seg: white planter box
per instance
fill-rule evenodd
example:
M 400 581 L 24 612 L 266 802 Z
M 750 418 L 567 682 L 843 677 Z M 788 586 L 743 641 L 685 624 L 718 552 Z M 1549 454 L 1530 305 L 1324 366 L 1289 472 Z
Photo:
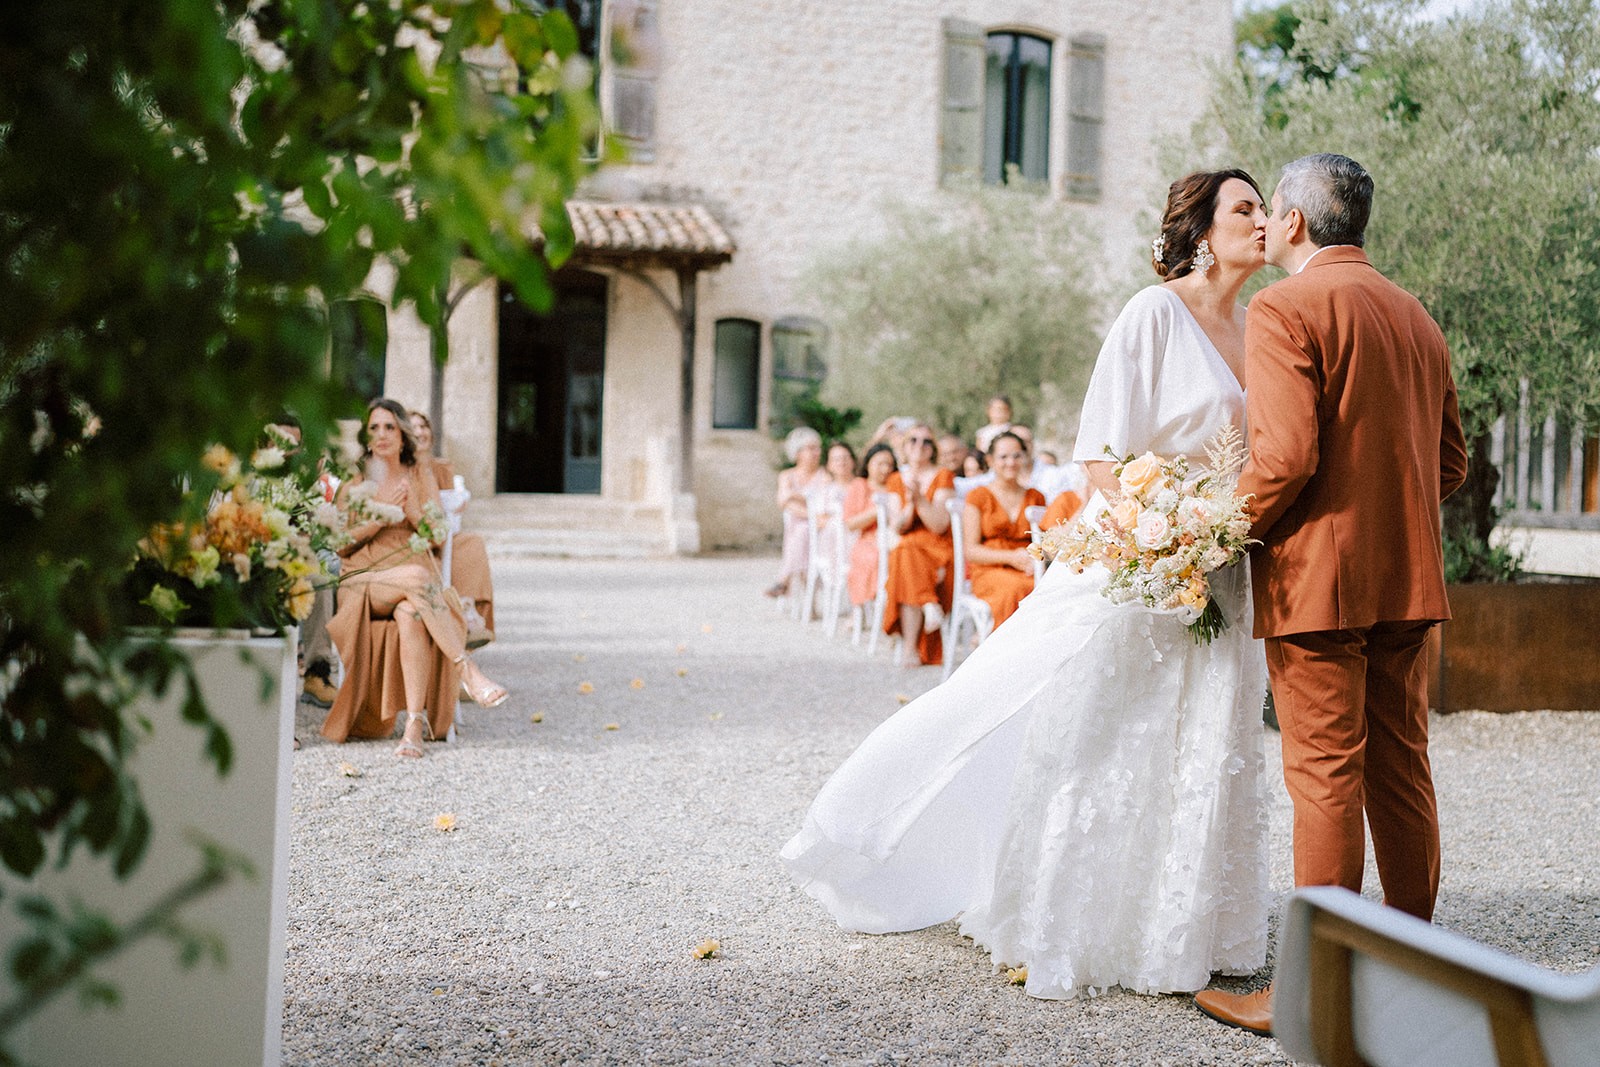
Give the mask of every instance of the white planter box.
M 211 714 L 224 724 L 234 748 L 231 772 L 221 779 L 203 754 L 204 732 L 180 720 L 182 684 L 170 687 L 166 699 L 139 710 L 152 724 L 153 734 L 140 745 L 133 764 L 153 825 L 149 851 L 132 879 L 118 883 L 103 860 L 90 860 L 82 849 L 65 871 L 47 870 L 34 884 L 7 886 L 17 893 L 43 892 L 59 904 L 74 896 L 124 923 L 199 868 L 199 852 L 186 837 L 192 830 L 249 859 L 257 871 L 255 880 L 236 878 L 181 912 L 182 923 L 218 934 L 226 944 L 227 962 L 220 967 L 205 959 L 188 971 L 180 968 L 172 942 L 153 937 L 127 950 L 93 972 L 119 987 L 123 999 L 119 1009 L 82 1009 L 71 993 L 59 998 L 22 1028 L 13 1045 L 23 1062 L 48 1067 L 120 1064 L 209 1067 L 280 1063 L 293 720 L 296 683 L 295 633 L 282 638 L 181 638 L 173 643 L 191 657 Z M 7 947 L 19 933 L 8 899 L 0 924 Z M 263 695 L 263 669 L 277 682 Z

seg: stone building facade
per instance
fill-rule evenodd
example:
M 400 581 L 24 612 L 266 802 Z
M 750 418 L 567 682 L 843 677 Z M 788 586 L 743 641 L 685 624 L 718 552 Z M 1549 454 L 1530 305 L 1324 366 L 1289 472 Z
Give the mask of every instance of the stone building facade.
M 426 332 L 404 311 L 388 315 L 384 391 L 410 405 L 439 412 L 443 447 L 477 497 L 470 518 L 503 545 L 577 552 L 601 538 L 653 553 L 765 544 L 779 531 L 771 496 L 779 450 L 769 431 L 776 404 L 845 356 L 830 353 L 797 281 L 819 252 L 874 227 L 887 200 L 935 196 L 953 174 L 1023 181 L 1078 213 L 1101 234 L 1108 263 L 1126 264 L 1143 239 L 1138 219 L 1158 204 L 1170 175 L 1157 173 L 1158 144 L 1188 131 L 1208 99 L 1210 67 L 1233 52 L 1232 0 L 801 0 L 567 0 L 599 61 L 598 91 L 609 128 L 630 148 L 629 162 L 602 168 L 572 207 L 579 249 L 562 273 L 556 311 L 541 319 L 489 283 L 466 291 L 450 322 L 450 362 L 435 383 Z M 629 55 L 613 60 L 610 41 L 626 37 Z

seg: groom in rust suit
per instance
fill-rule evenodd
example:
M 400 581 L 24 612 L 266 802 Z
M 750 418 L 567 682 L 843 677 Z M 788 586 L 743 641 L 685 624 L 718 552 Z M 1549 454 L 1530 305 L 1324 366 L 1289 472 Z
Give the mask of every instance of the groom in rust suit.
M 1284 777 L 1294 808 L 1293 851 L 1295 884 L 1361 888 L 1365 853 L 1363 814 L 1370 826 L 1385 903 L 1431 920 L 1440 874 L 1437 814 L 1427 747 L 1428 715 L 1427 640 L 1430 627 L 1450 617 L 1443 575 L 1439 506 L 1466 478 L 1466 457 L 1449 357 L 1442 331 L 1415 298 L 1380 275 L 1361 250 L 1374 184 L 1362 166 L 1343 156 L 1321 153 L 1288 163 L 1273 194 L 1265 257 L 1290 275 L 1256 294 L 1248 306 L 1246 340 L 1250 459 L 1237 484 L 1240 494 L 1253 494 L 1254 634 L 1263 638 L 1282 736 Z M 1244 996 L 1206 989 L 1196 996 L 1197 1007 L 1217 1020 L 1260 1033 L 1271 1032 L 1270 988 Z

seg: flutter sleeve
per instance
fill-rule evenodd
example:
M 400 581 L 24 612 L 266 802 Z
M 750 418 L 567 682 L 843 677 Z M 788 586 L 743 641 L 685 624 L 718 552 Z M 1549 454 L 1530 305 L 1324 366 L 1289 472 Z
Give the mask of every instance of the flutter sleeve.
M 1171 297 L 1158 286 L 1150 286 L 1133 297 L 1118 316 L 1103 342 L 1084 400 L 1073 459 L 1081 462 L 1111 459 L 1105 451 L 1108 446 L 1118 459 L 1143 448 L 1152 437 L 1155 418 L 1155 390 L 1161 361 L 1173 323 Z

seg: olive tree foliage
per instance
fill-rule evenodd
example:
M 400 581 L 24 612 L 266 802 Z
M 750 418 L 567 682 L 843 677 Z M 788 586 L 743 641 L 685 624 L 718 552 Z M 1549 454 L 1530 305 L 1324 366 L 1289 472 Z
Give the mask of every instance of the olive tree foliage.
M 1377 191 L 1365 246 L 1377 267 L 1420 298 L 1449 339 L 1472 462 L 1469 484 L 1446 505 L 1447 531 L 1462 579 L 1493 577 L 1488 539 L 1496 520 L 1492 500 L 1499 478 L 1490 461 L 1489 432 L 1496 419 L 1515 409 L 1524 382 L 1534 411 L 1554 410 L 1593 427 L 1600 418 L 1600 131 L 1600 6 L 1595 0 L 1497 0 L 1439 21 L 1421 18 L 1418 0 L 1310 0 L 1256 20 L 1257 35 L 1222 82 L 1206 124 L 1211 142 L 1220 126 L 1238 162 L 1262 176 L 1268 191 L 1282 163 L 1309 152 L 1336 151 L 1357 159 L 1372 173 Z
M 1099 341 L 1096 331 L 1098 303 L 1085 275 L 1086 251 L 1072 214 L 1058 202 L 1026 193 L 975 186 L 940 193 L 934 201 L 890 205 L 881 232 L 824 254 L 807 274 L 805 287 L 831 328 L 832 367 L 822 394 L 831 402 L 863 408 L 869 426 L 892 414 L 927 418 L 936 428 L 969 436 L 985 420 L 985 402 L 997 392 L 1011 396 L 1018 422 L 1035 419 L 1043 383 L 1051 383 L 1067 396 L 1082 396 Z
M 563 204 L 585 170 L 596 123 L 589 73 L 566 15 L 482 0 L 338 4 L 322 0 L 64 0 L 0 5 L 0 525 L 0 860 L 16 880 L 84 848 L 125 876 L 139 863 L 150 828 L 128 758 L 147 728 L 128 709 L 138 694 L 178 684 L 196 739 L 196 772 L 228 770 L 228 738 L 204 706 L 182 661 L 165 645 L 129 641 L 120 584 L 138 538 L 185 506 L 176 491 L 213 440 L 247 453 L 279 409 L 293 408 L 315 449 L 344 398 L 327 380 L 328 303 L 357 291 L 380 259 L 394 265 L 393 301 L 413 303 L 424 322 L 439 327 L 452 266 L 465 254 L 512 283 L 530 304 L 548 305 L 547 262 L 522 236 L 528 221 L 543 229 L 545 254 L 559 258 L 572 244 Z M 28 1001 L 0 1012 L 0 1033 L 43 999 L 74 984 L 92 996 L 112 996 L 87 975 L 85 961 L 122 945 L 131 930 L 34 901 L 25 912 L 37 930 L 7 960 Z M 228 866 L 209 852 L 191 889 Z M 156 912 L 146 927 L 173 930 Z

